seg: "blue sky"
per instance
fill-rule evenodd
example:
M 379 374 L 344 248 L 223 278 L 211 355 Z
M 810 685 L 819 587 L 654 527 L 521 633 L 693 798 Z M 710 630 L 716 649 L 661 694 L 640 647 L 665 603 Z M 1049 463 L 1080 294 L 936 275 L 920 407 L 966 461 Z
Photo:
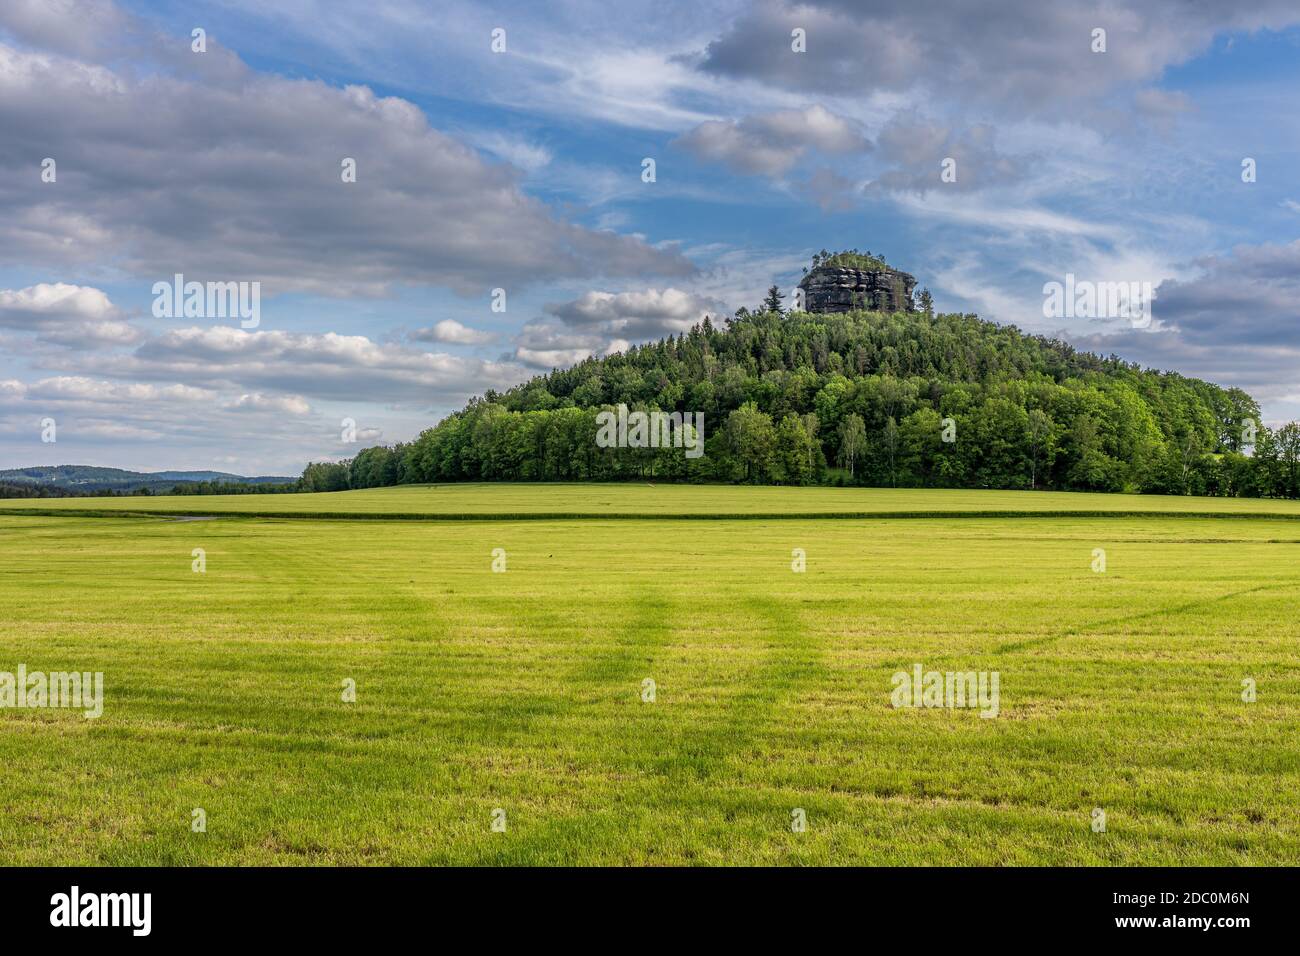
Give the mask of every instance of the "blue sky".
M 356 420 L 361 443 L 405 441 L 486 387 L 506 387 L 540 371 L 687 328 L 701 317 L 755 304 L 772 281 L 790 289 L 814 250 L 856 247 L 880 253 L 932 290 L 940 310 L 965 311 L 1252 392 L 1271 423 L 1299 417 L 1300 135 L 1293 104 L 1300 79 L 1300 7 L 1279 1 L 1226 5 L 1006 2 L 991 6 L 821 0 L 811 3 L 421 3 L 15 1 L 0 16 L 0 467 L 62 463 L 295 474 L 306 461 L 346 457 L 362 446 L 341 442 L 341 420 Z M 1118 320 L 1044 318 L 1042 285 L 1070 274 L 1086 280 L 1148 282 L 1158 290 L 1149 328 Z M 193 280 L 261 283 L 261 321 L 255 330 L 223 318 L 154 318 L 152 285 L 178 272 Z M 357 159 L 357 183 L 340 181 L 341 158 Z M 57 444 L 40 441 L 45 418 L 58 422 Z M 41 182 L 41 161 L 56 159 L 57 181 Z M 956 160 L 957 182 L 940 180 L 943 159 Z M 492 289 L 506 289 L 506 311 L 492 311 Z M 493 29 L 505 30 L 506 52 L 491 51 Z M 656 161 L 656 182 L 642 182 L 643 159 Z M 190 31 L 203 28 L 207 49 L 193 51 Z M 1242 182 L 1244 158 L 1255 160 L 1256 181 Z M 806 51 L 790 49 L 794 29 L 805 31 Z M 1097 28 L 1106 30 L 1106 51 L 1092 50 Z

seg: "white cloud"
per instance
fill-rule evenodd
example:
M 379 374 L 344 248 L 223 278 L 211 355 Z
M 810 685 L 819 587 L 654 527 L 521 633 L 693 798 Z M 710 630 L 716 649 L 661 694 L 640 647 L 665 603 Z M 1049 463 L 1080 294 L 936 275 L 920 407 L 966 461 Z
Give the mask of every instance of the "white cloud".
M 307 401 L 300 396 L 292 395 L 266 395 L 259 393 L 247 393 L 240 396 L 230 407 L 236 410 L 254 410 L 258 411 L 267 410 L 293 415 L 306 415 L 311 413 L 311 407 Z
M 535 370 L 545 370 L 567 367 L 594 356 L 599 357 L 615 350 L 605 336 L 588 332 L 575 332 L 553 323 L 536 321 L 526 323 L 514 341 L 513 359 Z
M 106 294 L 98 289 L 63 283 L 51 284 L 40 284 L 19 290 L 0 290 L 0 317 L 27 315 L 38 317 L 67 317 L 85 320 L 97 320 L 114 317 L 117 312 Z
M 482 149 L 530 173 L 550 164 L 553 158 L 552 152 L 546 146 L 496 130 L 478 130 L 466 134 L 470 142 Z
M 482 345 L 490 343 L 497 338 L 493 333 L 470 328 L 454 320 L 448 319 L 439 321 L 433 327 L 418 329 L 410 334 L 411 340 L 466 345 Z
M 430 407 L 464 399 L 487 387 L 509 387 L 525 376 L 524 370 L 516 365 L 428 352 L 394 344 L 382 344 L 358 335 L 292 333 L 285 331 L 250 331 L 228 326 L 179 328 L 149 340 L 128 354 L 86 356 L 78 366 L 93 373 L 134 380 L 181 381 L 212 388 L 240 388 L 250 392 L 286 393 L 327 400 Z
M 105 345 L 127 345 L 140 340 L 142 333 L 121 318 L 121 313 L 104 292 L 96 288 L 64 283 L 47 284 L 43 283 L 16 290 L 0 290 L 0 327 L 35 333 L 39 340 L 77 348 Z
M 533 349 L 521 346 L 517 348 L 514 354 L 517 360 L 538 369 L 544 369 L 565 368 L 576 364 L 590 357 L 595 353 L 589 349 L 549 349 L 543 350 Z

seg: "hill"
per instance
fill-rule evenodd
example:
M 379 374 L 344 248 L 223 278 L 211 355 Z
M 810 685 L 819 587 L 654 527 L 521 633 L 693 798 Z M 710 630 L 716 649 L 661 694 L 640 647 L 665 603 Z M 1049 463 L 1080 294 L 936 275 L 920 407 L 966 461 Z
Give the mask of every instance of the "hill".
M 200 483 L 227 485 L 292 484 L 297 478 L 268 476 L 250 477 L 215 471 L 169 471 L 146 473 L 122 469 L 82 465 L 58 465 L 0 470 L 0 486 L 7 486 L 14 491 L 48 489 L 75 493 L 108 492 L 166 491 L 178 485 L 196 485 Z
M 848 312 L 834 315 L 741 310 L 720 329 L 707 318 L 689 332 L 536 377 L 502 394 L 489 391 L 404 446 L 368 448 L 343 465 L 311 464 L 303 475 L 302 490 L 335 490 L 417 482 L 615 480 L 647 478 L 705 482 L 991 488 L 1278 497 L 1300 496 L 1300 426 L 1291 423 L 1275 432 L 1258 424 L 1259 405 L 1244 391 L 1077 350 L 1068 344 L 962 314 Z M 599 414 L 619 407 L 703 415 L 705 455 L 689 459 L 680 447 L 598 447 Z

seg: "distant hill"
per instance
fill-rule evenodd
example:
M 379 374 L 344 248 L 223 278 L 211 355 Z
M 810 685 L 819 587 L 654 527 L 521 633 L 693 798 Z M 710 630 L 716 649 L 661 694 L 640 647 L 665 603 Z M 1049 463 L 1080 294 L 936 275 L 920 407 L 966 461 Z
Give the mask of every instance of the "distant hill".
M 112 468 L 82 465 L 61 465 L 57 466 L 36 466 L 23 468 L 0 470 L 0 484 L 23 487 L 28 486 L 51 488 L 80 492 L 101 491 L 131 492 L 141 489 L 160 491 L 179 485 L 195 484 L 201 482 L 219 482 L 225 484 L 293 484 L 297 477 L 262 476 L 250 477 L 215 471 L 167 471 L 148 473 Z

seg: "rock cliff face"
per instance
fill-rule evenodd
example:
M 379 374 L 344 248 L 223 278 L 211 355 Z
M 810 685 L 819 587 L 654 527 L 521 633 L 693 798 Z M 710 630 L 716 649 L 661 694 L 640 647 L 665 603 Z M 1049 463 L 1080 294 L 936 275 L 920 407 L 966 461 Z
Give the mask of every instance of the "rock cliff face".
M 804 292 L 804 306 L 806 311 L 814 313 L 841 313 L 856 309 L 887 312 L 913 310 L 912 293 L 917 280 L 909 274 L 891 269 L 867 271 L 829 266 L 820 266 L 805 276 L 799 285 Z

